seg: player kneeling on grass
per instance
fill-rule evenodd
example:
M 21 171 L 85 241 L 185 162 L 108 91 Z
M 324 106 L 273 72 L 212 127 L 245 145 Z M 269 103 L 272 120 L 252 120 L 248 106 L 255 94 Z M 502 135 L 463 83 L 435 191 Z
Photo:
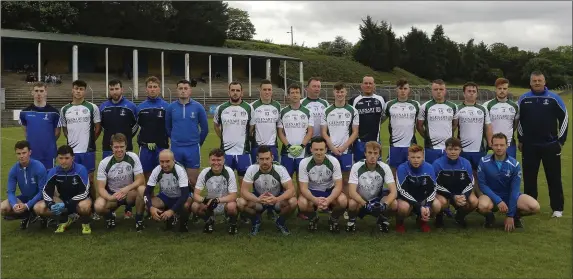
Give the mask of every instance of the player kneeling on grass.
M 223 150 L 219 149 L 214 149 L 209 154 L 209 162 L 210 166 L 202 170 L 198 177 L 194 192 L 194 202 L 192 208 L 193 213 L 199 216 L 202 216 L 205 221 L 204 233 L 211 233 L 214 231 L 215 215 L 225 214 L 229 219 L 228 234 L 237 234 L 237 206 L 236 202 L 237 196 L 237 187 L 236 178 L 233 169 L 225 165 L 225 154 Z M 206 188 L 207 192 L 206 197 L 202 196 L 201 191 Z
M 74 153 L 72 148 L 68 145 L 63 145 L 58 148 L 57 153 L 57 158 L 59 165 L 48 172 L 47 180 L 42 193 L 44 202 L 38 202 L 34 208 L 36 214 L 43 216 L 59 216 L 59 224 L 56 233 L 62 233 L 72 224 L 73 220 L 69 215 L 75 213 L 79 214 L 82 225 L 82 234 L 91 234 L 90 219 L 92 204 L 92 200 L 89 195 L 90 187 L 88 179 L 88 171 L 84 166 L 74 162 Z M 59 194 L 59 198 L 54 196 L 56 189 Z
M 349 218 L 346 230 L 348 232 L 352 232 L 356 230 L 355 226 L 356 216 L 362 218 L 366 215 L 371 215 L 377 217 L 377 224 L 380 231 L 387 233 L 389 230 L 389 223 L 387 217 L 383 214 L 392 208 L 396 209 L 396 204 L 395 200 L 397 195 L 396 186 L 392 171 L 388 165 L 378 160 L 381 155 L 381 145 L 373 140 L 365 144 L 365 160 L 355 163 L 351 169 L 349 179 L 349 195 L 348 206 Z M 389 187 L 384 190 L 384 183 Z
M 323 210 L 332 209 L 329 220 L 329 230 L 332 232 L 339 232 L 339 226 L 338 222 L 339 218 L 345 210 L 348 202 L 346 196 L 342 191 L 342 176 L 340 164 L 334 156 L 326 154 L 327 150 L 327 145 L 325 139 L 321 137 L 314 137 L 311 141 L 311 148 L 312 156 L 304 158 L 300 163 L 298 174 L 299 184 L 301 196 L 299 196 L 298 204 L 300 211 L 305 212 L 309 220 L 308 231 L 316 231 L 319 218 L 317 214 L 317 208 Z
M 507 155 L 507 138 L 505 134 L 501 133 L 495 133 L 492 138 L 492 147 L 495 154 L 489 154 L 483 157 L 480 162 L 478 168 L 478 177 L 480 190 L 484 193 L 479 198 L 478 207 L 478 211 L 486 217 L 485 227 L 492 227 L 495 221 L 493 211 L 499 211 L 506 214 L 504 225 L 506 231 L 512 231 L 516 228 L 523 228 L 520 216 L 530 215 L 539 213 L 540 207 L 539 203 L 532 197 L 526 194 L 520 193 L 521 175 L 521 167 L 518 161 L 514 158 Z
M 436 192 L 435 173 L 432 165 L 424 160 L 424 151 L 421 146 L 414 144 L 408 148 L 408 161 L 399 166 L 396 174 L 398 182 L 397 187 L 398 194 L 396 220 L 396 231 L 401 233 L 405 232 L 404 219 L 412 214 L 417 214 L 417 222 L 420 228 L 424 232 L 429 232 L 430 228 L 427 223 L 432 215 L 441 211 L 441 204 L 435 200 Z
M 462 149 L 462 144 L 459 138 L 450 138 L 445 141 L 446 151 L 446 155 L 439 158 L 434 161 L 433 166 L 437 180 L 437 188 L 436 201 L 440 203 L 442 211 L 436 214 L 435 226 L 439 228 L 444 226 L 443 220 L 444 215 L 443 210 L 449 209 L 450 203 L 456 209 L 455 220 L 459 225 L 465 228 L 467 225 L 465 220 L 465 216 L 476 209 L 479 201 L 473 192 L 473 187 L 474 181 L 472 167 L 470 161 L 460 156 Z
M 138 188 L 139 194 L 138 198 L 143 197 L 144 202 L 153 219 L 157 221 L 166 221 L 166 230 L 171 230 L 173 226 L 177 221 L 176 213 L 179 214 L 180 221 L 179 231 L 184 232 L 188 231 L 187 225 L 189 217 L 189 209 L 193 200 L 189 196 L 189 184 L 186 169 L 182 166 L 175 163 L 172 151 L 168 149 L 164 149 L 159 154 L 159 166 L 154 168 L 147 183 L 147 187 L 142 186 Z M 144 229 L 143 221 L 139 213 L 138 221 L 136 221 L 136 230 L 139 232 Z M 158 183 L 160 187 L 160 191 L 158 195 L 152 197 L 154 188 Z
M 46 180 L 46 169 L 42 162 L 31 158 L 32 151 L 29 142 L 24 140 L 17 142 L 14 148 L 19 161 L 13 165 L 9 172 L 8 177 L 7 189 L 8 199 L 1 202 L 0 211 L 3 216 L 10 216 L 23 218 L 20 225 L 20 229 L 26 229 L 32 220 L 35 219 L 33 208 L 42 198 L 42 188 L 45 184 Z M 42 227 L 46 227 L 48 223 L 47 217 L 42 219 Z M 16 196 L 17 185 L 20 190 L 20 195 Z
M 256 235 L 259 231 L 261 222 L 260 217 L 262 212 L 269 209 L 280 215 L 275 220 L 275 224 L 278 230 L 285 235 L 291 234 L 285 224 L 286 216 L 292 212 L 297 206 L 297 201 L 294 186 L 286 168 L 277 162 L 273 162 L 274 157 L 269 146 L 259 146 L 257 152 L 257 160 L 258 164 L 252 165 L 248 168 L 242 182 L 241 189 L 241 198 L 238 199 L 237 204 L 241 212 L 245 212 L 252 216 L 252 220 L 251 235 Z
M 113 155 L 104 158 L 99 164 L 97 174 L 97 183 L 99 196 L 95 202 L 95 209 L 98 214 L 103 216 L 106 220 L 108 229 L 115 228 L 115 210 L 121 206 L 132 207 L 138 200 L 137 209 L 136 221 L 142 221 L 145 206 L 141 199 L 137 199 L 138 194 L 137 188 L 145 184 L 142 166 L 139 158 L 134 152 L 126 152 L 127 144 L 126 136 L 121 133 L 115 133 L 110 139 Z

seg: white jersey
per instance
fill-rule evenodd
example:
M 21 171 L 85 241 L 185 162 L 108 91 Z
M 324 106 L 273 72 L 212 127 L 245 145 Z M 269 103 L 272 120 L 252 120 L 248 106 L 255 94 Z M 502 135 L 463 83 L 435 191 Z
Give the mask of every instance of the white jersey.
M 467 152 L 484 152 L 487 145 L 484 140 L 485 134 L 484 126 L 491 124 L 489 114 L 483 106 L 478 104 L 472 105 L 466 105 L 462 103 L 458 108 L 457 112 L 453 118 L 458 121 L 458 137 L 462 143 L 462 151 Z
M 503 101 L 498 101 L 497 98 L 486 102 L 483 105 L 489 113 L 491 121 L 493 134 L 502 132 L 501 133 L 505 134 L 508 140 L 508 145 L 515 145 L 513 140 L 514 128 L 514 121 L 519 119 L 519 109 L 517 104 L 511 100 Z
M 369 201 L 375 198 L 380 198 L 383 190 L 384 184 L 395 183 L 395 181 L 390 167 L 385 163 L 378 161 L 374 170 L 370 170 L 364 160 L 356 163 L 352 166 L 349 177 L 348 183 L 355 184 L 357 185 L 357 191 L 364 200 Z
M 298 178 L 300 182 L 308 183 L 308 187 L 310 190 L 325 191 L 334 187 L 335 180 L 342 179 L 342 174 L 340 164 L 336 158 L 327 154 L 322 164 L 318 165 L 311 156 L 305 158 L 300 162 L 298 174 Z
M 226 196 L 232 193 L 237 193 L 237 185 L 235 175 L 233 170 L 229 166 L 224 166 L 220 174 L 215 174 L 211 169 L 211 167 L 208 167 L 202 170 L 199 175 L 197 181 L 195 188 L 200 190 L 207 189 L 207 198 L 218 198 Z
M 337 107 L 333 104 L 326 109 L 325 114 L 321 122 L 321 126 L 326 126 L 327 130 L 332 142 L 335 147 L 339 147 L 345 143 L 349 138 L 352 132 L 352 127 L 354 126 L 359 127 L 359 116 L 357 110 L 353 107 L 351 105 L 347 104 L 342 107 Z M 343 154 L 350 152 L 350 148 L 347 148 Z
M 149 178 L 147 185 L 154 187 L 158 184 L 160 188 L 160 192 L 164 194 L 170 198 L 179 198 L 181 195 L 181 188 L 187 187 L 189 186 L 188 177 L 185 168 L 179 164 L 175 164 L 173 170 L 168 173 L 163 171 L 160 165 L 154 168 Z
M 384 113 L 385 117 L 389 119 L 389 126 L 390 140 L 389 145 L 392 147 L 409 147 L 411 144 L 416 142 L 415 133 L 416 121 L 420 108 L 420 104 L 414 100 L 409 100 L 402 102 L 395 99 L 387 103 Z
M 142 165 L 138 156 L 135 153 L 127 151 L 123 159 L 119 161 L 112 155 L 105 158 L 99 163 L 97 174 L 97 181 L 106 181 L 106 188 L 115 193 L 117 192 L 126 186 L 134 182 L 134 178 L 135 176 L 143 173 Z
M 70 103 L 61 108 L 61 126 L 67 128 L 67 144 L 73 148 L 74 153 L 80 153 L 93 152 L 96 150 L 95 141 L 95 124 L 101 122 L 100 110 L 96 105 L 87 101 L 85 101 L 77 106 Z
M 260 99 L 250 104 L 254 111 L 254 117 L 253 117 L 255 128 L 255 141 L 258 146 L 263 145 L 277 146 L 277 126 L 280 114 L 280 104 L 276 101 L 272 101 L 268 104 L 264 104 Z
M 306 97 L 300 101 L 301 105 L 309 110 L 313 124 L 312 126 L 316 128 L 313 129 L 313 137 L 320 136 L 321 134 L 320 127 L 322 119 L 324 116 L 326 109 L 329 105 L 327 101 L 321 98 L 313 99 Z
M 266 192 L 270 193 L 276 197 L 280 195 L 283 189 L 283 184 L 291 180 L 291 178 L 287 170 L 284 166 L 277 164 L 273 163 L 271 170 L 267 173 L 263 173 L 260 169 L 260 165 L 256 164 L 249 166 L 242 181 L 249 183 L 253 183 L 253 188 L 256 194 L 260 195 Z
M 277 127 L 283 129 L 287 140 L 291 145 L 298 145 L 302 144 L 308 130 L 308 127 L 313 127 L 314 124 L 310 117 L 309 110 L 302 106 L 299 107 L 299 109 L 294 109 L 289 105 L 281 110 L 280 115 L 279 121 Z M 281 154 L 284 155 L 288 153 L 284 145 L 283 146 Z M 304 149 L 298 158 L 305 158 L 305 151 Z
M 444 103 L 438 103 L 434 100 L 430 100 L 421 105 L 418 120 L 424 121 L 425 133 L 425 148 L 438 149 L 445 150 L 445 141 L 452 136 L 453 128 L 452 122 L 457 110 L 457 106 L 453 103 L 449 101 L 445 101 Z
M 221 147 L 225 152 L 226 155 L 242 155 L 250 152 L 249 135 L 249 130 L 251 125 L 254 125 L 254 115 L 251 105 L 243 101 L 237 105 L 233 105 L 228 101 L 217 107 L 213 120 L 214 123 L 220 125 L 222 137 L 221 140 Z

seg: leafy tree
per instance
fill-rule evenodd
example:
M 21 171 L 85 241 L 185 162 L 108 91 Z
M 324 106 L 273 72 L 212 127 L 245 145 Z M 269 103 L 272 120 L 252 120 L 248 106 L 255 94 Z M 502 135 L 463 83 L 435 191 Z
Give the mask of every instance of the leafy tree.
M 244 40 L 251 40 L 256 33 L 256 30 L 249 17 L 248 12 L 240 9 L 234 8 L 228 8 L 228 14 L 229 22 L 227 32 L 227 39 Z

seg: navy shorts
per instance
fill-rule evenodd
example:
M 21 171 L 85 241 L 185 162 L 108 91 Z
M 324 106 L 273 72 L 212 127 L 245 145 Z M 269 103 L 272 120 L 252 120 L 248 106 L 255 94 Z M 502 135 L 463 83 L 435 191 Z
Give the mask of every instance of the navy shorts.
M 171 145 L 171 149 L 174 154 L 175 160 L 186 168 L 191 169 L 199 169 L 201 161 L 200 150 L 200 144 L 184 146 L 179 146 Z
M 55 165 L 55 159 L 53 158 L 41 158 L 39 159 L 35 159 L 42 163 L 46 169 L 48 171 L 54 167 Z
M 424 155 L 425 161 L 431 164 L 433 164 L 433 162 L 445 154 L 444 150 L 440 149 L 425 148 L 424 151 Z
M 473 170 L 477 170 L 480 161 L 482 157 L 483 157 L 487 154 L 484 152 L 461 152 L 460 156 L 470 161 L 471 165 Z
M 32 199 L 31 197 L 28 197 L 24 195 L 18 195 L 16 198 L 19 200 L 21 201 L 19 202 L 26 203 Z
M 113 155 L 113 151 L 102 151 L 102 159 L 110 156 Z
M 234 170 L 236 170 L 239 176 L 244 176 L 245 173 L 249 166 L 252 165 L 250 154 L 244 154 L 240 155 L 225 155 L 225 165 L 229 167 Z
M 176 203 L 179 198 L 172 198 L 165 195 L 164 193 L 160 192 L 157 196 L 164 204 L 164 208 L 165 210 L 172 209 L 172 208 Z
M 87 169 L 88 173 L 94 172 L 95 168 L 95 152 L 87 152 L 85 153 L 75 153 L 74 158 L 74 162 L 82 165 Z
M 393 167 L 394 168 L 398 168 L 399 165 L 407 161 L 408 161 L 408 147 L 390 147 L 389 150 L 388 162 L 389 166 Z
M 300 164 L 300 163 L 303 158 L 291 158 L 287 156 L 289 155 L 282 155 L 280 159 L 280 161 L 281 165 L 285 167 L 291 177 L 293 176 L 295 172 L 298 173 L 298 168 Z
M 119 207 L 123 205 L 128 206 L 133 206 L 135 204 L 135 200 L 133 203 L 129 204 L 127 202 L 127 198 L 126 196 L 123 200 L 119 201 L 117 201 L 117 206 Z M 113 195 L 115 193 L 112 191 L 108 188 L 106 188 L 107 191 L 109 195 Z
M 332 188 L 325 191 L 315 190 L 309 190 L 313 196 L 319 198 L 317 197 L 322 197 L 326 198 L 329 197 L 332 192 Z M 329 206 L 329 210 L 332 210 L 332 202 Z M 318 208 L 315 204 L 314 206 L 315 212 Z M 311 202 L 310 200 L 309 202 Z
M 271 152 L 273 156 L 273 161 L 275 161 L 279 160 L 278 151 L 277 147 L 275 146 L 269 146 L 271 150 Z M 253 147 L 251 150 L 251 160 L 253 163 L 257 162 L 257 157 L 258 145 L 257 147 Z
M 341 171 L 350 171 L 352 167 L 353 163 L 353 159 L 354 157 L 352 153 L 348 153 L 346 154 L 342 154 L 339 156 L 332 154 L 331 155 L 335 157 L 338 161 L 341 167 Z
M 280 211 L 280 203 L 278 203 L 274 205 L 262 205 L 263 209 L 263 211 L 268 210 Z M 257 198 L 258 197 L 261 195 L 257 191 L 253 189 L 253 196 L 254 194 Z M 276 197 L 277 197 L 283 194 L 284 192 L 285 191 L 280 191 Z
M 380 195 L 379 196 L 374 198 L 369 201 L 368 202 L 368 203 L 375 202 L 381 202 L 381 199 L 389 194 L 389 189 L 383 189 L 380 193 Z M 359 210 L 358 214 L 357 216 L 362 219 L 363 218 L 367 215 L 371 215 L 373 212 L 364 207 L 360 207 Z
M 139 151 L 139 155 L 142 166 L 143 172 L 146 173 L 152 172 L 152 171 L 155 167 L 159 165 L 159 153 L 165 148 L 160 148 L 158 147 L 154 150 L 149 150 L 146 145 L 141 145 Z

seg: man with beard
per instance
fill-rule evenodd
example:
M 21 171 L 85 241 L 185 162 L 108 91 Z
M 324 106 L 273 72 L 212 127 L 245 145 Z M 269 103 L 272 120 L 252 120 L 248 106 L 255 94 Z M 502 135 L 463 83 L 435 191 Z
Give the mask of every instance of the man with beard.
M 307 83 L 307 97 L 300 101 L 302 106 L 308 109 L 311 115 L 311 120 L 313 123 L 313 127 L 316 127 L 313 132 L 312 137 L 321 136 L 321 131 L 320 127 L 322 119 L 324 116 L 325 111 L 329 104 L 326 100 L 320 98 L 321 88 L 321 82 L 319 78 L 315 77 L 311 77 Z
M 229 84 L 229 94 L 230 100 L 218 106 L 213 120 L 215 131 L 221 141 L 221 148 L 225 154 L 225 164 L 234 170 L 236 170 L 239 177 L 240 183 L 248 167 L 252 164 L 250 154 L 251 150 L 249 142 L 249 134 L 254 124 L 254 110 L 250 104 L 242 100 L 243 93 L 242 86 L 239 82 L 234 81 Z
M 502 78 L 498 78 L 495 82 L 496 97 L 495 98 L 484 103 L 483 105 L 489 113 L 491 121 L 492 134 L 503 132 L 508 138 L 508 147 L 507 152 L 509 156 L 517 159 L 516 154 L 517 149 L 514 135 L 514 131 L 516 130 L 519 119 L 519 110 L 517 104 L 508 97 L 509 91 L 509 80 Z
M 32 91 L 32 95 L 34 99 L 33 103 L 29 106 L 21 111 L 19 121 L 23 128 L 26 135 L 26 139 L 30 145 L 30 150 L 35 150 L 30 157 L 41 162 L 48 171 L 54 167 L 54 160 L 56 156 L 57 147 L 56 142 L 60 135 L 61 128 L 60 117 L 60 112 L 56 109 L 47 103 L 47 88 L 45 84 L 40 82 L 33 85 Z
M 383 97 L 375 94 L 375 84 L 373 76 L 364 76 L 361 86 L 362 94 L 354 97 L 349 100 L 349 104 L 356 108 L 358 112 L 360 120 L 358 138 L 355 142 L 354 147 L 354 159 L 356 163 L 364 158 L 365 150 L 365 144 L 370 141 L 380 142 L 380 125 L 382 122 L 386 105 L 385 101 Z
M 259 231 L 261 223 L 260 218 L 261 212 L 265 210 L 271 210 L 279 214 L 275 221 L 276 228 L 285 235 L 291 234 L 285 224 L 286 218 L 297 206 L 297 200 L 295 190 L 291 179 L 285 167 L 274 163 L 274 158 L 270 148 L 266 146 L 260 146 L 257 151 L 257 164 L 252 165 L 248 168 L 241 187 L 241 197 L 236 201 L 240 211 L 245 212 L 252 216 L 252 220 L 251 235 L 256 236 Z
M 136 118 L 136 105 L 132 102 L 122 96 L 123 90 L 122 84 L 120 80 L 115 79 L 108 82 L 109 95 L 109 99 L 100 105 L 101 122 L 101 126 L 103 130 L 102 149 L 102 158 L 106 158 L 112 154 L 110 142 L 111 136 L 117 133 L 120 133 L 126 136 L 127 151 L 133 151 L 132 138 L 136 133 L 138 128 Z

